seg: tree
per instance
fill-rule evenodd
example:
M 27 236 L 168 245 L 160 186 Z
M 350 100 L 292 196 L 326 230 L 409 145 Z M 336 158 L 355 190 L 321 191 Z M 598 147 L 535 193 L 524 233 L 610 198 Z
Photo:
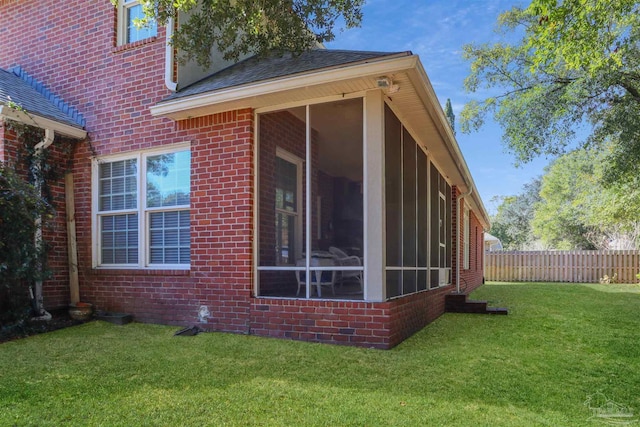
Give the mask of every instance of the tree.
M 454 137 L 456 133 L 455 126 L 455 115 L 453 112 L 452 105 L 450 99 L 448 98 L 446 102 L 445 108 L 444 112 L 447 119 L 454 135 Z
M 590 130 L 585 138 L 578 142 L 584 146 L 602 146 L 613 143 L 607 159 L 608 168 L 603 175 L 607 182 L 640 181 L 635 169 L 640 162 L 640 4 L 634 0 L 562 0 L 533 0 L 526 9 L 515 7 L 499 16 L 499 28 L 515 42 L 464 46 L 464 57 L 471 62 L 471 71 L 464 84 L 469 93 L 487 89 L 499 93 L 482 101 L 470 101 L 461 112 L 461 129 L 466 132 L 479 128 L 490 113 L 504 129 L 503 140 L 520 163 L 541 155 L 558 156 L 574 143 L 581 125 L 589 125 Z
M 603 187 L 602 178 L 606 164 L 603 160 L 608 156 L 607 151 L 579 149 L 562 156 L 546 169 L 540 189 L 541 201 L 537 204 L 532 224 L 534 232 L 541 237 L 544 242 L 557 249 L 607 249 L 614 248 L 635 249 L 639 246 L 640 219 L 636 216 L 640 206 L 640 189 L 629 183 L 611 187 Z
M 534 214 L 534 210 L 536 205 L 540 200 L 539 192 L 541 183 L 540 179 L 534 179 L 533 181 L 523 186 L 523 191 L 519 195 L 504 197 L 498 208 L 497 214 L 492 219 L 492 224 L 491 233 L 500 239 L 505 249 L 510 250 L 525 250 L 536 240 L 533 234 L 531 224 Z
M 249 53 L 265 54 L 274 50 L 298 53 L 310 49 L 318 43 L 334 40 L 336 27 L 342 24 L 347 28 L 359 26 L 362 18 L 361 8 L 365 0 L 264 0 L 257 2 L 253 0 L 140 0 L 146 17 L 139 21 L 137 25 L 145 25 L 151 18 L 163 25 L 180 13 L 184 13 L 187 18 L 174 32 L 172 44 L 186 54 L 184 59 L 194 59 L 202 66 L 209 66 L 211 48 L 219 50 L 227 60 L 236 60 L 242 55 Z M 111 0 L 114 4 L 125 0 Z

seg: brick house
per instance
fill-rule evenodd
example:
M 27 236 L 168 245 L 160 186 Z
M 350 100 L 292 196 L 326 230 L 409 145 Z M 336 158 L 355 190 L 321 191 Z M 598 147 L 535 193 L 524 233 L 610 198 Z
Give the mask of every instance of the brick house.
M 200 324 L 204 329 L 322 342 L 391 348 L 443 313 L 445 294 L 468 292 L 483 284 L 483 235 L 490 222 L 465 162 L 418 57 L 410 52 L 383 53 L 318 49 L 295 57 L 246 58 L 232 65 L 214 57 L 210 70 L 176 62 L 176 52 L 166 44 L 167 28 L 136 30 L 129 23 L 140 11 L 135 0 L 114 8 L 109 1 L 0 0 L 0 109 L 0 117 L 26 122 L 54 133 L 52 153 L 62 139 L 75 141 L 72 166 L 80 298 L 103 310 L 132 313 L 137 321 L 181 325 Z M 69 275 L 63 180 L 49 183 L 58 214 L 47 233 L 53 277 L 44 283 L 44 300 L 47 308 L 65 307 L 69 302 Z M 16 136 L 3 125 L 0 129 L 0 161 L 16 163 Z M 28 115 L 12 109 L 6 94 L 12 90 L 10 100 L 22 106 Z

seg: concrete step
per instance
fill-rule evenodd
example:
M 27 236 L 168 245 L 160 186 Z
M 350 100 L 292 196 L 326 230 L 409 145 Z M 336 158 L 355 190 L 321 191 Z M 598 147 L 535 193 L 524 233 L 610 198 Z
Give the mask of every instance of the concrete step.
M 462 293 L 453 293 L 445 296 L 445 312 L 464 313 L 487 314 L 495 314 L 504 315 L 508 314 L 508 310 L 505 308 L 498 308 L 488 307 L 487 301 L 469 300 L 467 295 Z

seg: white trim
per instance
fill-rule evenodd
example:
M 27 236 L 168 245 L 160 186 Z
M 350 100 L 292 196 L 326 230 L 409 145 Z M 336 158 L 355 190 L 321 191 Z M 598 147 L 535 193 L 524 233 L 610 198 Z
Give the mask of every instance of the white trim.
M 175 153 L 187 150 L 191 151 L 191 142 L 184 142 L 149 149 L 126 152 L 96 157 L 92 158 L 91 194 L 92 242 L 92 268 L 99 269 L 162 270 L 170 269 L 175 270 L 190 270 L 190 264 L 150 264 L 148 246 L 149 242 L 148 223 L 149 213 L 158 212 L 191 211 L 191 204 L 167 207 L 151 208 L 146 207 L 146 159 L 154 155 Z M 100 264 L 101 250 L 101 230 L 100 217 L 118 213 L 117 214 L 123 215 L 135 213 L 138 217 L 138 264 Z M 99 211 L 99 164 L 128 160 L 134 158 L 137 162 L 136 178 L 138 185 L 136 190 L 137 194 L 136 208 L 113 211 Z
M 385 185 L 384 126 L 384 99 L 380 90 L 374 90 L 367 93 L 363 100 L 363 208 L 364 284 L 364 301 L 386 301 L 386 235 L 385 231 L 386 217 Z
M 385 74 L 397 72 L 410 68 L 414 68 L 418 60 L 417 56 L 403 53 L 396 56 L 392 56 L 366 62 L 355 65 L 349 64 L 336 68 L 309 73 L 302 73 L 282 78 L 277 78 L 259 82 L 255 82 L 243 85 L 172 100 L 165 101 L 150 107 L 150 111 L 153 116 L 166 116 L 189 117 L 188 110 L 216 105 L 244 99 L 246 107 L 250 107 L 251 98 L 310 86 L 333 83 L 340 80 L 365 77 L 369 76 L 373 77 Z
M 252 196 L 253 200 L 253 224 L 252 228 L 253 238 L 253 257 L 252 261 L 253 271 L 253 296 L 259 296 L 259 285 L 260 279 L 258 267 L 259 267 L 260 239 L 259 232 L 260 206 L 259 186 L 260 166 L 260 130 L 260 116 L 254 110 L 254 153 L 253 157 L 254 165 L 253 188 L 253 192 Z
M 349 99 L 364 98 L 369 91 L 359 91 L 347 94 L 322 97 L 308 99 L 304 101 L 290 102 L 282 104 L 277 104 L 265 107 L 256 108 L 254 111 L 260 114 L 286 110 L 315 105 L 347 100 Z
M 306 104 L 305 111 L 305 159 L 306 163 L 305 200 L 305 226 L 305 240 L 306 244 L 305 253 L 305 264 L 306 272 L 305 276 L 306 286 L 306 297 L 308 300 L 311 296 L 311 269 L 310 271 L 311 263 L 312 219 L 311 209 L 312 187 L 313 176 L 312 163 L 313 154 L 312 149 L 310 117 L 310 106 Z M 320 286 L 318 286 L 318 296 L 320 296 Z
M 87 136 L 87 132 L 82 128 L 69 125 L 28 112 L 25 112 L 14 109 L 5 105 L 0 105 L 0 119 L 7 119 L 16 121 L 24 124 L 33 126 L 44 129 L 50 129 L 59 134 L 76 139 L 85 139 Z
M 295 252 L 293 255 L 294 265 L 296 259 L 300 258 L 302 251 L 302 211 L 303 213 L 302 205 L 303 195 L 302 188 L 303 176 L 302 169 L 304 164 L 304 160 L 297 156 L 278 146 L 276 146 L 276 157 L 295 165 L 296 169 L 296 197 L 295 226 L 295 240 Z M 291 212 L 280 210 L 276 208 L 275 211 L 276 217 L 279 212 L 291 215 Z

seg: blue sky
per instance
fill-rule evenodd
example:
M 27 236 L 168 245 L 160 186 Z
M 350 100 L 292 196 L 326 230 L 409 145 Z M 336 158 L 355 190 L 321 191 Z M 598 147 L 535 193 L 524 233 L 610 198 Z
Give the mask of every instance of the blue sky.
M 463 60 L 461 55 L 462 45 L 469 43 L 489 43 L 498 41 L 499 37 L 494 28 L 499 14 L 515 5 L 524 5 L 520 0 L 368 0 L 363 9 L 362 27 L 338 33 L 335 41 L 327 44 L 327 48 L 342 49 L 392 51 L 410 50 L 419 56 L 442 105 L 446 103 L 447 98 L 451 99 L 454 112 L 458 118 L 463 105 L 474 97 L 479 99 L 479 95 L 467 94 L 463 88 L 463 81 L 469 70 L 469 63 Z M 490 200 L 494 197 L 518 194 L 525 183 L 542 174 L 548 160 L 543 158 L 516 168 L 514 156 L 506 152 L 502 140 L 502 129 L 489 119 L 481 131 L 466 135 L 457 130 L 457 139 L 485 205 L 490 213 L 494 213 L 497 205 Z

